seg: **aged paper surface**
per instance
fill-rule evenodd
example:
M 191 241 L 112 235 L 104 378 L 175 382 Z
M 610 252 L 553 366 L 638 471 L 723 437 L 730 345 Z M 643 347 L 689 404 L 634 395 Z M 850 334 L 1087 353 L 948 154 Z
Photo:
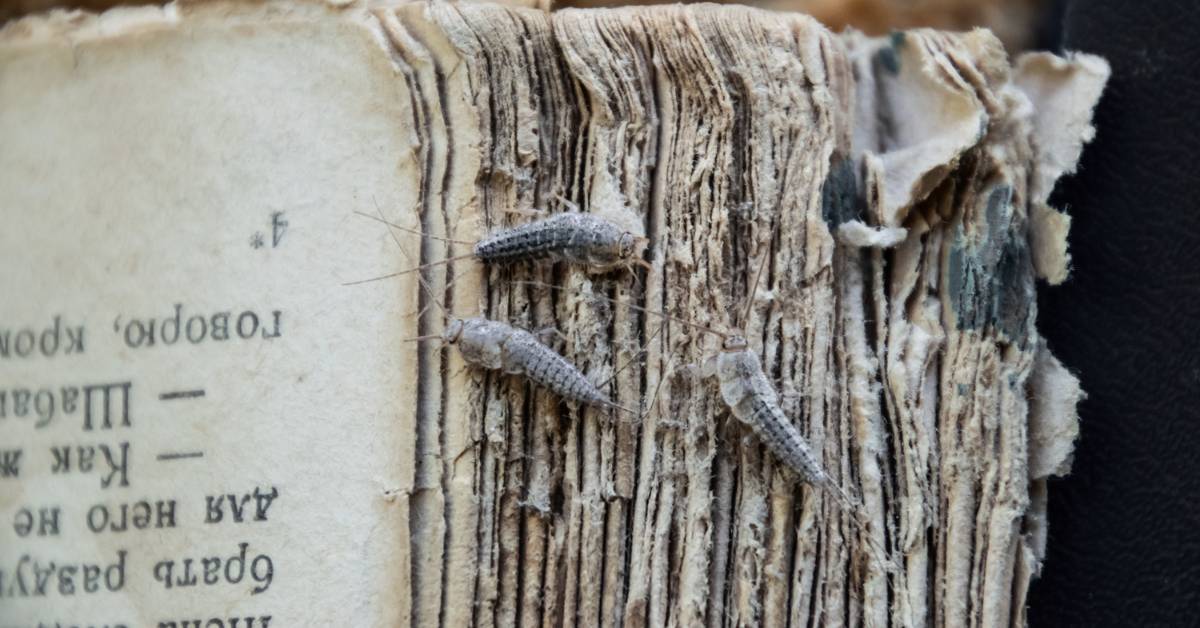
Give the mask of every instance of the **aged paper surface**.
M 1070 58 L 1056 75 L 1014 70 L 996 38 L 983 30 L 959 35 L 919 29 L 889 38 L 836 37 L 809 18 L 734 7 L 680 6 L 540 13 L 483 5 L 420 2 L 382 15 L 390 38 L 427 94 L 443 94 L 423 127 L 431 161 L 421 186 L 444 194 L 423 204 L 423 221 L 465 241 L 531 219 L 521 210 L 579 208 L 631 226 L 649 238 L 646 271 L 595 274 L 576 267 L 491 266 L 482 292 L 458 279 L 474 262 L 431 270 L 439 281 L 454 277 L 454 311 L 562 333 L 555 347 L 622 406 L 639 409 L 632 421 L 563 403 L 519 378 L 460 367 L 454 351 L 428 381 L 416 432 L 424 454 L 409 461 L 420 490 L 409 499 L 413 617 L 415 625 L 1006 625 L 1020 622 L 1028 583 L 1040 559 L 1044 482 L 1031 474 L 1030 459 L 1059 474 L 1076 431 L 1078 386 L 1067 369 L 1054 368 L 1037 335 L 1034 282 L 1043 267 L 1032 250 L 1065 251 L 1065 230 L 1035 216 L 1040 192 L 1028 183 L 1042 164 L 1074 163 L 1068 148 L 1084 141 L 1097 91 L 1062 80 L 1086 72 L 1103 84 L 1103 60 Z M 720 349 L 719 339 L 679 321 L 745 332 L 779 393 L 780 405 L 845 490 L 862 502 L 866 524 L 856 525 L 827 495 L 802 483 L 734 419 L 698 366 Z M 1058 139 L 1038 135 L 1049 103 L 1074 124 Z M 885 547 L 899 569 L 884 571 L 871 545 Z M 464 250 L 430 242 L 434 259 Z
M 363 289 L 341 284 L 402 267 L 395 243 L 380 226 L 352 212 L 412 207 L 415 187 L 410 99 L 369 17 L 301 7 L 290 14 L 214 5 L 185 16 L 170 8 L 112 15 L 44 34 L 11 32 L 0 43 L 0 261 L 0 460 L 0 626 L 206 626 L 397 625 L 407 616 L 407 518 L 400 496 L 412 487 L 399 462 L 414 457 L 406 414 L 414 396 L 416 366 L 401 338 L 413 334 L 414 282 L 394 279 Z
M 1108 70 L 1099 58 L 1029 59 L 1013 67 L 992 34 L 916 30 L 884 39 L 834 35 L 810 18 L 715 5 L 556 12 L 439 2 L 377 7 L 199 5 L 22 22 L 2 38 L 0 132 L 16 140 L 0 154 L 5 262 L 32 270 L 7 273 L 0 331 L 0 469 L 0 597 L 5 621 L 88 621 L 111 625 L 290 625 L 1003 625 L 1021 622 L 1025 593 L 1045 550 L 1045 476 L 1068 470 L 1080 386 L 1039 340 L 1034 280 L 1066 278 L 1066 220 L 1045 198 L 1090 135 L 1090 112 Z M 341 283 L 459 255 L 483 235 L 572 207 L 604 216 L 648 238 L 647 267 L 600 274 L 565 265 L 483 265 L 462 258 L 426 269 L 427 292 L 410 276 L 349 287 Z M 466 365 L 456 348 L 401 343 L 402 337 L 440 333 L 446 316 L 485 316 L 527 329 L 558 329 L 554 348 L 636 418 L 573 406 L 517 377 Z M 746 335 L 778 393 L 778 403 L 838 486 L 862 506 L 855 515 L 800 480 L 731 414 L 700 366 L 720 350 L 721 338 L 682 321 Z M 450 242 L 387 229 L 352 212 L 377 213 Z M 40 573 L 55 584 L 72 567 L 72 592 L 32 590 Z M 873 548 L 882 548 L 898 568 L 888 571 Z

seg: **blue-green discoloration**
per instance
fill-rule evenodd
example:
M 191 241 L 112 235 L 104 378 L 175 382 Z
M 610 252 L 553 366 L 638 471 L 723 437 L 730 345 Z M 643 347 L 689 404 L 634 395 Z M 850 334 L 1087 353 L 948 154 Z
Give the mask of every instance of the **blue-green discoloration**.
M 900 50 L 905 44 L 906 36 L 904 31 L 894 31 L 890 34 L 889 41 L 889 45 L 884 47 L 880 48 L 876 54 L 876 61 L 887 71 L 894 76 L 900 72 Z
M 830 170 L 822 188 L 822 215 L 830 230 L 834 230 L 841 224 L 848 221 L 862 218 L 863 209 L 858 196 L 856 179 L 851 159 L 836 155 L 831 160 Z
M 1036 299 L 1032 259 L 1025 232 L 1013 233 L 1006 243 L 998 266 L 993 284 L 992 318 L 1000 331 L 1023 346 L 1027 340 L 1034 319 Z
M 1008 185 L 999 185 L 987 196 L 981 221 L 976 220 L 976 232 L 969 236 L 961 223 L 956 226 L 948 260 L 947 279 L 949 295 L 960 329 L 994 329 L 1007 339 L 1022 346 L 1026 343 L 1035 314 L 1034 274 L 1025 225 L 1013 225 L 1012 190 Z

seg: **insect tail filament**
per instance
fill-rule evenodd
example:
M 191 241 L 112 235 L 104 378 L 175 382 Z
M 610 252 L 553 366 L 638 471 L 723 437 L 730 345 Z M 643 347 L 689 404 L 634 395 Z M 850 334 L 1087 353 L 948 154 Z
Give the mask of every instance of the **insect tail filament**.
M 726 340 L 730 335 L 720 331 L 669 313 L 653 310 L 629 303 L 623 303 L 603 295 L 593 294 L 592 297 L 640 312 L 671 320 L 682 324 L 717 336 Z M 530 280 L 513 281 L 514 284 L 531 286 L 555 290 L 569 290 L 561 286 L 556 286 L 542 282 Z
M 819 484 L 822 489 L 833 497 L 839 508 L 846 512 L 848 517 L 859 530 L 870 548 L 874 558 L 884 571 L 891 573 L 899 572 L 899 566 L 888 554 L 885 548 L 881 546 L 872 534 L 864 515 L 864 509 L 862 505 L 851 497 L 844 489 L 833 481 L 829 476 L 825 476 L 824 481 Z

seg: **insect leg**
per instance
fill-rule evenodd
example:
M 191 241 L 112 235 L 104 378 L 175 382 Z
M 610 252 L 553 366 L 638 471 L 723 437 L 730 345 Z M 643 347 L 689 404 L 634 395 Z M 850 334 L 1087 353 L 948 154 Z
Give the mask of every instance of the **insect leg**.
M 566 335 L 553 324 L 549 324 L 530 331 L 544 344 L 550 345 L 555 338 L 561 341 L 566 341 Z
M 502 210 L 505 213 L 527 217 L 540 218 L 546 214 L 542 210 L 530 209 L 507 208 Z

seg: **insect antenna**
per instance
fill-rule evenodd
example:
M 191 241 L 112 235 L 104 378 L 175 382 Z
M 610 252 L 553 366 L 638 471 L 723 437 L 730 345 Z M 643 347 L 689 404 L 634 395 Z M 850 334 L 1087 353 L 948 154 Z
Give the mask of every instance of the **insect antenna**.
M 554 195 L 554 199 L 561 205 L 567 208 L 567 211 L 576 212 L 581 212 L 580 205 L 570 200 L 560 192 L 559 192 Z
M 770 259 L 769 250 L 759 265 L 749 291 L 746 296 L 747 301 L 745 309 L 741 313 L 738 321 L 737 328 L 744 334 L 749 321 L 749 317 L 753 307 L 758 284 L 761 278 L 762 272 Z
M 661 391 L 666 378 L 662 377 L 660 372 L 659 380 L 655 387 L 655 391 L 650 401 L 646 406 L 646 411 L 643 413 L 633 413 L 637 418 L 626 421 L 629 423 L 642 423 L 652 410 L 657 406 Z M 670 372 L 673 363 L 669 360 L 664 371 Z
M 415 311 L 404 315 L 407 318 L 419 318 L 433 306 L 426 304 Z M 452 285 L 459 279 L 465 276 L 473 270 L 468 269 L 456 274 L 446 281 L 446 285 Z
M 654 395 L 653 395 L 650 403 L 648 404 L 646 413 L 638 420 L 640 421 L 646 416 L 657 406 L 659 398 L 663 385 L 667 378 L 662 376 L 662 373 L 660 372 L 659 380 L 656 385 Z M 673 365 L 673 356 L 668 362 L 665 369 L 666 372 L 670 372 Z
M 389 233 L 407 259 L 414 261 L 407 251 L 400 243 L 393 229 L 415 234 L 423 237 L 445 242 L 469 245 L 474 245 L 475 243 L 430 235 L 418 229 L 412 229 L 387 220 L 384 216 L 377 200 L 373 198 L 376 210 L 376 216 L 356 209 L 354 213 L 358 215 L 381 223 L 388 227 Z M 420 264 L 415 267 L 375 277 L 343 283 L 343 286 L 359 285 L 392 278 L 415 272 L 419 272 L 428 268 L 474 257 L 473 253 L 445 258 L 437 261 Z
M 603 407 L 610 408 L 639 418 L 635 421 L 629 421 L 634 422 L 640 421 L 640 415 L 638 411 L 618 404 L 610 401 L 606 401 L 600 404 Z
M 655 391 L 650 401 L 646 406 L 646 410 L 643 414 L 610 402 L 608 405 L 634 416 L 635 418 L 629 419 L 623 422 L 634 424 L 643 422 L 650 413 L 657 405 L 663 385 L 666 379 L 660 375 L 659 380 L 655 387 Z M 669 373 L 672 367 L 673 361 L 668 361 L 664 371 Z M 609 382 L 616 374 L 615 372 L 613 376 L 609 378 Z M 631 361 L 626 367 L 635 361 Z M 658 330 L 661 331 L 661 325 Z
M 443 315 L 443 319 L 448 319 L 449 315 L 444 306 L 440 303 L 435 294 L 426 282 L 422 273 L 418 273 L 417 277 L 419 285 L 425 293 L 427 297 L 439 310 Z M 389 234 L 403 255 L 411 261 L 412 257 L 405 248 L 396 234 L 392 229 L 392 224 L 385 219 L 380 208 L 376 202 L 376 208 L 380 221 L 387 225 Z M 404 339 L 407 342 L 417 342 L 430 339 L 441 338 L 441 334 Z M 419 265 L 416 269 L 423 269 Z
M 421 271 L 433 267 L 443 265 L 456 261 L 474 258 L 474 254 L 465 254 L 454 256 L 416 266 L 408 269 L 366 279 L 342 283 L 343 286 L 347 286 L 358 285 L 383 280 Z
M 639 361 L 648 351 L 643 348 L 636 353 L 638 357 L 629 361 L 625 364 L 618 368 L 597 387 L 601 388 L 610 384 L 619 374 L 630 366 Z M 647 346 L 663 331 L 663 326 L 659 325 L 655 331 L 646 341 L 645 346 Z
M 428 335 L 406 338 L 402 339 L 402 342 L 418 342 L 428 340 L 441 338 L 441 334 L 432 334 Z
M 632 365 L 641 362 L 643 357 L 647 352 L 646 348 L 638 351 L 638 356 L 619 367 L 596 388 L 602 389 L 608 386 L 622 372 Z M 640 423 L 650 411 L 644 413 L 640 413 L 631 409 L 612 404 L 612 406 L 636 417 L 628 421 L 630 423 Z M 645 341 L 648 346 L 663 330 L 664 326 L 660 325 L 650 337 Z M 652 407 L 657 400 L 658 394 L 658 389 L 649 407 Z M 661 379 L 658 386 L 661 387 Z
M 355 209 L 354 213 L 366 218 L 382 223 L 398 230 L 422 236 L 423 237 L 444 242 L 474 246 L 475 242 L 441 237 L 428 234 L 420 230 L 409 228 L 387 220 L 381 216 L 376 216 Z

